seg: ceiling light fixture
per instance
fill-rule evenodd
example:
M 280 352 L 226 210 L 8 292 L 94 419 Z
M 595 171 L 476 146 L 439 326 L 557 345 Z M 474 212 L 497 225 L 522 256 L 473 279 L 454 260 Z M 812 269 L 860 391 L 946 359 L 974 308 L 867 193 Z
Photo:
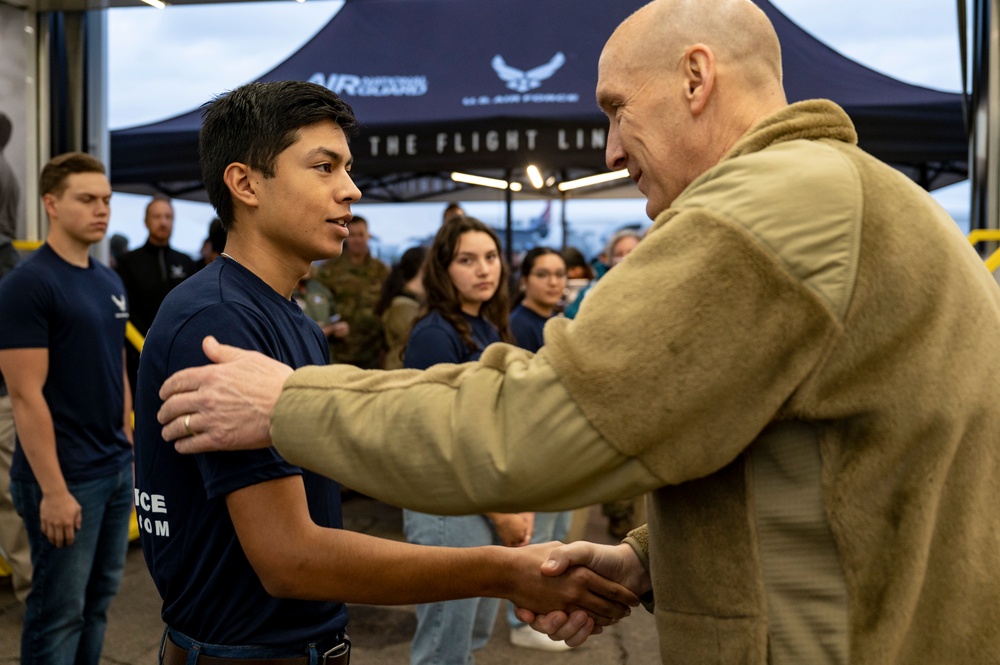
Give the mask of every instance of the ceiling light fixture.
M 621 170 L 585 177 L 574 180 L 563 182 L 558 185 L 558 189 L 563 192 L 575 189 L 599 184 L 623 178 L 628 177 L 628 172 L 626 168 Z
M 146 4 L 158 9 L 164 9 L 166 6 L 166 4 L 160 0 L 141 0 Z
M 529 180 L 534 188 L 539 189 L 543 187 L 544 181 L 540 172 L 537 166 L 533 164 L 527 166 L 526 171 Z
M 521 184 L 517 182 L 508 183 L 507 181 L 499 179 L 458 172 L 451 172 L 451 178 L 453 181 L 499 189 L 509 189 L 513 191 L 521 191 Z

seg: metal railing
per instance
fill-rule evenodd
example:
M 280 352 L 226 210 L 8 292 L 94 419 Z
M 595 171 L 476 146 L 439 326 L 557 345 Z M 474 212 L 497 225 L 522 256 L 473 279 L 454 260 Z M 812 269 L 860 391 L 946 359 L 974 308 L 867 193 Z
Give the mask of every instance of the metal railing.
M 1000 241 L 1000 230 L 990 229 L 977 229 L 970 232 L 967 237 L 970 243 L 974 246 L 981 242 Z M 991 273 L 995 272 L 1000 265 L 1000 246 L 998 249 L 985 259 L 985 264 L 987 268 Z

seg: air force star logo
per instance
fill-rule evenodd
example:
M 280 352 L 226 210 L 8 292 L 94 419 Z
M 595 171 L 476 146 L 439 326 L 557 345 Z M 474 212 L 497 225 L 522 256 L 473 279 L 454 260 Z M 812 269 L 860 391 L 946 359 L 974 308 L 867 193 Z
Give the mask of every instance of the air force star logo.
M 498 77 L 506 83 L 506 87 L 520 93 L 524 93 L 539 87 L 543 81 L 551 77 L 565 62 L 565 55 L 558 51 L 548 63 L 534 68 L 527 71 L 523 71 L 507 65 L 502 56 L 498 54 L 493 57 L 491 65 Z

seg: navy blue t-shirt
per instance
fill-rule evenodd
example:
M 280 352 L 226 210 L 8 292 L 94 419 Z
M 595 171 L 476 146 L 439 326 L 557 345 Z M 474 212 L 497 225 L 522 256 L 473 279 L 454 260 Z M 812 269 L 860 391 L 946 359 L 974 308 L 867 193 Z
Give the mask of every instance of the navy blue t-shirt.
M 545 324 L 549 319 L 526 307 L 521 303 L 512 312 L 510 318 L 511 331 L 519 347 L 535 353 L 544 345 L 543 329 Z
M 163 381 L 179 369 L 208 364 L 201 347 L 204 336 L 213 335 L 222 343 L 261 352 L 294 368 L 327 364 L 328 344 L 319 328 L 293 300 L 283 298 L 251 272 L 230 259 L 219 258 L 170 292 L 154 320 L 141 355 L 136 398 L 136 507 L 145 559 L 163 601 L 162 618 L 169 626 L 200 642 L 229 645 L 301 646 L 330 636 L 346 627 L 348 611 L 342 603 L 277 599 L 267 594 L 240 545 L 225 502 L 228 493 L 262 482 L 303 473 L 310 514 L 316 525 L 342 528 L 339 484 L 288 463 L 273 449 L 180 456 L 162 437 L 156 415 L 162 403 L 157 393 Z
M 91 259 L 87 268 L 75 266 L 65 261 L 46 243 L 0 280 L 0 349 L 48 348 L 48 371 L 42 392 L 53 419 L 57 455 L 63 476 L 69 482 L 79 482 L 113 475 L 132 462 L 132 448 L 124 433 L 124 398 L 123 357 L 125 326 L 129 315 L 124 286 L 115 271 Z M 34 481 L 34 475 L 18 441 L 12 460 L 11 477 L 21 481 Z
M 479 347 L 475 350 L 470 350 L 452 324 L 445 319 L 438 311 L 434 310 L 415 324 L 410 334 L 404 358 L 404 367 L 414 369 L 425 369 L 438 363 L 462 363 L 478 360 L 484 348 L 490 344 L 501 341 L 498 331 L 490 322 L 480 316 L 475 317 L 462 313 L 470 326 L 473 340 Z

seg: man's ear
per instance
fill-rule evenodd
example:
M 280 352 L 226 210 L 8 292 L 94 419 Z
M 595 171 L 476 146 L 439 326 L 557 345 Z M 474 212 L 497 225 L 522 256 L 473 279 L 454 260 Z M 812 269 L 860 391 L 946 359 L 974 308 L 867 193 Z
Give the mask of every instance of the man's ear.
M 251 207 L 257 207 L 259 203 L 253 182 L 253 173 L 247 165 L 240 163 L 231 163 L 226 168 L 223 175 L 223 179 L 235 202 Z
M 713 52 L 709 46 L 699 43 L 688 47 L 685 51 L 683 62 L 683 73 L 685 81 L 685 93 L 692 115 L 699 116 L 705 109 L 714 89 L 714 82 L 716 75 L 716 60 Z
M 50 220 L 52 219 L 55 214 L 55 205 L 57 197 L 51 193 L 46 193 L 42 198 L 43 206 Z

